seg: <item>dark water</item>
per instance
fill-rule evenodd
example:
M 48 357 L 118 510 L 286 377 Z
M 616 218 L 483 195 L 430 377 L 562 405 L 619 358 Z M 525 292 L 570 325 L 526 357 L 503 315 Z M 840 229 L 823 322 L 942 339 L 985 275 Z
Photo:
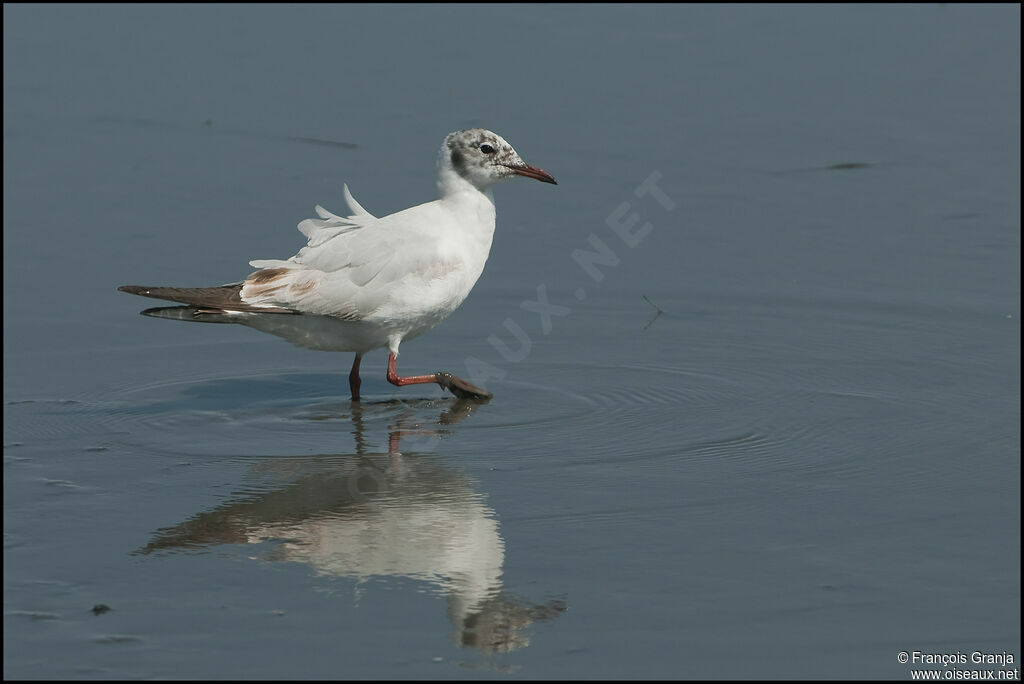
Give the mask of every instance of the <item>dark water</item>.
M 1009 654 L 1020 661 L 1020 7 L 913 6 L 77 7 L 4 5 L 4 675 L 8 678 L 445 678 L 458 677 L 909 678 L 898 652 Z M 212 285 L 243 278 L 250 258 L 287 258 L 303 243 L 292 227 L 318 204 L 339 211 L 343 180 L 369 211 L 382 215 L 432 198 L 434 153 L 448 131 L 482 124 L 560 179 L 557 187 L 522 181 L 497 187 L 498 227 L 490 262 L 469 300 L 440 328 L 403 346 L 403 371 L 476 373 L 496 395 L 488 405 L 459 402 L 432 386 L 395 388 L 385 382 L 383 351 L 363 360 L 363 404 L 348 402 L 348 355 L 311 352 L 243 327 L 189 325 L 137 316 L 152 302 L 115 292 L 117 284 Z

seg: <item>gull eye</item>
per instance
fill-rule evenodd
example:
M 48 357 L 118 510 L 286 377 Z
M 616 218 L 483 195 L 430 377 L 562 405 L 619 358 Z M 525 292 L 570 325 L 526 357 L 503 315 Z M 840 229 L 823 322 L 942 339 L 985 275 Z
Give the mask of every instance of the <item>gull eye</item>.
M 495 153 L 495 148 L 488 143 L 481 144 L 479 149 L 484 153 L 489 155 Z

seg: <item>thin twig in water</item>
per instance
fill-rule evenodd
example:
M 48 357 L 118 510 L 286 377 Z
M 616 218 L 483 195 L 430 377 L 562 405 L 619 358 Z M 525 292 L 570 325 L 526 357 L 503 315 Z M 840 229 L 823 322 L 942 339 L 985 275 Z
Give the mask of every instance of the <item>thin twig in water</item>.
M 647 297 L 644 295 L 642 295 L 643 299 L 652 307 L 656 310 L 654 317 L 645 325 L 643 329 L 645 330 L 650 327 L 653 323 L 663 312 L 663 310 L 655 304 Z

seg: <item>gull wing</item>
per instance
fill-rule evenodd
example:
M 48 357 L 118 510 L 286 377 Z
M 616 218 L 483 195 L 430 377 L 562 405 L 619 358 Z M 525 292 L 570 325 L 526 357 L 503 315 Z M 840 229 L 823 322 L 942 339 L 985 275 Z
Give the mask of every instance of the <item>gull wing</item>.
M 417 279 L 424 286 L 458 268 L 462 264 L 442 251 L 444 228 L 451 219 L 435 200 L 382 218 L 372 217 L 346 192 L 352 216 L 340 217 L 318 206 L 319 219 L 307 219 L 298 225 L 308 240 L 308 244 L 289 260 L 254 260 L 249 263 L 260 270 L 253 273 L 242 284 L 241 299 L 252 306 L 286 308 L 314 314 L 335 316 L 347 320 L 364 320 L 390 301 L 395 288 Z
M 223 286 L 194 288 L 141 286 L 133 285 L 120 286 L 118 290 L 132 294 L 187 304 L 192 309 L 200 313 L 251 312 L 292 314 L 297 312 L 289 309 L 263 305 L 261 306 L 247 303 L 242 300 L 240 294 L 242 282 Z
M 316 205 L 315 210 L 319 217 L 307 219 L 298 224 L 298 230 L 307 237 L 309 247 L 316 247 L 324 243 L 342 233 L 360 228 L 377 219 L 367 211 L 354 199 L 346 183 L 343 187 L 344 197 L 351 213 L 347 218 L 329 212 L 320 205 Z

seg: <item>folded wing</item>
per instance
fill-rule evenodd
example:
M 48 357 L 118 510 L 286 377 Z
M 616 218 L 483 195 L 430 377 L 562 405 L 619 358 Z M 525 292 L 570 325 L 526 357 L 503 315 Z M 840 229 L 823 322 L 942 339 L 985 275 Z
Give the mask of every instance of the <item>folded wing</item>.
M 431 278 L 430 269 L 437 269 L 440 261 L 437 236 L 431 228 L 446 220 L 435 202 L 427 203 L 381 218 L 376 218 L 355 201 L 346 185 L 344 192 L 351 214 L 344 218 L 317 206 L 318 217 L 303 220 L 297 227 L 307 238 L 307 245 L 289 260 L 254 260 L 249 263 L 258 269 L 243 282 L 240 294 L 242 301 L 254 307 L 284 308 L 314 314 L 335 316 L 347 320 L 361 320 L 370 317 L 388 302 L 393 290 L 409 278 Z

